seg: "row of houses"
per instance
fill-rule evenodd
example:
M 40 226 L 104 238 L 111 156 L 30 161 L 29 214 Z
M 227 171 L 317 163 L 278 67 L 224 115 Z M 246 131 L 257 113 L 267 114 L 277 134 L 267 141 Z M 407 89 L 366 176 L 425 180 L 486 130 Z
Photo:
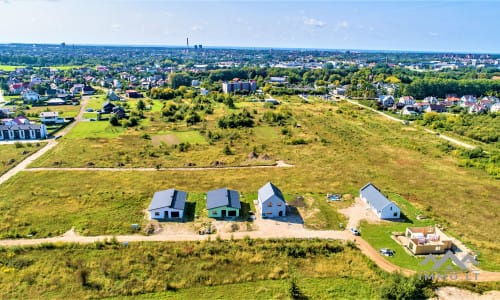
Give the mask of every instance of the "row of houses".
M 13 140 L 34 140 L 43 139 L 47 138 L 48 134 L 46 126 L 43 124 L 35 124 L 27 118 L 22 116 L 11 119 L 2 119 L 0 122 L 0 141 Z
M 187 197 L 187 192 L 171 188 L 171 189 L 155 192 L 152 200 L 148 208 L 152 219 L 163 220 L 178 219 L 182 219 L 184 215 Z M 206 199 L 206 207 L 209 218 L 218 218 L 222 219 L 231 217 L 239 217 L 241 208 L 240 195 L 238 191 L 233 190 L 226 188 L 221 188 L 207 192 Z M 286 202 L 281 191 L 272 183 L 268 182 L 258 190 L 258 206 L 262 217 L 269 218 L 281 217 L 286 216 Z
M 427 97 L 422 101 L 417 101 L 411 96 L 401 96 L 397 102 L 392 95 L 381 95 L 378 99 L 378 101 L 382 106 L 396 110 L 402 110 L 402 115 L 410 115 L 428 112 L 439 112 L 437 113 L 445 112 L 452 106 L 459 106 L 467 109 L 468 113 L 473 113 L 496 112 L 500 111 L 500 100 L 496 97 L 490 96 L 486 96 L 480 99 L 478 99 L 471 95 L 465 95 L 459 98 L 455 95 L 447 95 L 446 99 L 442 100 L 439 100 L 435 97 L 431 96 Z

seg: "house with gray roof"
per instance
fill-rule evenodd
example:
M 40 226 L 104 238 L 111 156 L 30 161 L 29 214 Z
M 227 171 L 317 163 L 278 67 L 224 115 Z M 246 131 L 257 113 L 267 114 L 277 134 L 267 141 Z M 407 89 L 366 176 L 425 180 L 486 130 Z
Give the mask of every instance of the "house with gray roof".
M 155 193 L 151 202 L 148 208 L 152 219 L 162 220 L 169 219 L 182 219 L 184 215 L 184 211 L 187 197 L 187 192 L 182 191 L 178 190 L 171 188 L 173 189 L 164 190 L 156 192 Z
M 380 219 L 396 219 L 400 218 L 401 213 L 400 209 L 396 204 L 385 197 L 380 191 L 377 187 L 370 183 L 369 183 L 360 189 L 360 197 Z
M 268 182 L 258 190 L 258 205 L 262 218 L 271 217 L 281 217 L 286 215 L 286 202 L 281 191 L 275 185 L 270 182 Z
M 239 192 L 225 188 L 220 188 L 222 189 L 212 190 L 207 193 L 206 203 L 206 207 L 208 211 L 208 216 L 214 218 L 239 217 L 239 213 L 241 209 L 240 197 Z

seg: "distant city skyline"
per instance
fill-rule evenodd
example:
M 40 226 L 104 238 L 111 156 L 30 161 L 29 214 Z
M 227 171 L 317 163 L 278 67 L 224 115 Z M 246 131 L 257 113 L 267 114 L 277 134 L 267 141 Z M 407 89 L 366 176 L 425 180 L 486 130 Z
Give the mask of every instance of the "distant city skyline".
M 188 36 L 191 45 L 200 44 L 207 47 L 283 48 L 418 51 L 478 53 L 500 53 L 500 40 L 496 38 L 500 25 L 500 1 L 395 1 L 230 1 L 108 0 L 0 0 L 0 43 L 87 44 L 126 45 L 157 45 L 184 46 Z

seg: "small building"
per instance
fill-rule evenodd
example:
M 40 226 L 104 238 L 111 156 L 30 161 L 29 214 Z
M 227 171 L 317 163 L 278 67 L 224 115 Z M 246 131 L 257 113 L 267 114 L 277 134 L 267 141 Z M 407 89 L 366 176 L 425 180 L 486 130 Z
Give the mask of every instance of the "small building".
M 162 220 L 169 219 L 182 219 L 184 215 L 184 211 L 187 197 L 187 192 L 182 191 L 174 189 L 170 189 L 159 191 L 154 193 L 153 198 L 148 208 L 152 219 Z
M 143 98 L 143 95 L 140 93 L 134 90 L 126 90 L 126 97 L 131 98 Z
M 102 110 L 101 108 L 102 113 L 108 114 L 111 113 L 116 106 L 112 103 L 108 101 L 106 101 L 102 106 Z
M 410 227 L 406 229 L 405 235 L 406 239 L 405 242 L 405 246 L 415 255 L 438 254 L 444 253 L 448 250 L 450 250 L 453 246 L 452 240 L 446 235 L 438 228 L 434 226 L 430 226 L 428 227 Z
M 360 197 L 364 202 L 368 204 L 371 210 L 381 219 L 396 219 L 400 218 L 401 211 L 399 207 L 393 202 L 388 199 L 381 193 L 379 189 L 372 184 L 369 183 L 360 189 Z
M 239 214 L 241 207 L 239 192 L 225 188 L 220 188 L 222 189 L 212 190 L 207 193 L 207 200 L 206 207 L 208 211 L 208 217 L 214 218 L 239 217 Z
M 387 108 L 390 107 L 392 107 L 394 104 L 395 103 L 394 98 L 392 95 L 381 95 L 378 100 L 379 103 L 383 106 Z
M 124 108 L 120 106 L 116 106 L 112 108 L 112 112 L 111 113 L 117 116 L 118 119 L 121 119 L 126 117 L 126 113 Z
M 286 202 L 281 191 L 273 184 L 269 182 L 259 189 L 258 194 L 258 204 L 260 212 L 262 217 L 279 217 L 286 216 Z
M 55 106 L 56 105 L 65 105 L 66 103 L 67 102 L 59 98 L 54 98 L 52 99 L 51 99 L 47 101 L 46 102 L 47 105 Z
M 83 92 L 84 84 L 74 84 L 70 89 L 70 93 L 74 95 L 79 94 L 81 94 Z
M 22 92 L 22 97 L 25 103 L 26 102 L 34 102 L 39 100 L 40 99 L 40 95 L 37 93 L 31 90 L 26 90 Z
M 17 140 L 40 139 L 44 139 L 48 136 L 47 130 L 45 125 L 33 124 L 16 124 L 13 122 L 8 123 L 4 123 L 3 125 L 0 125 L 0 140 Z
M 95 93 L 95 89 L 93 88 L 89 85 L 85 85 L 82 90 L 82 94 L 85 95 L 93 95 Z
M 60 118 L 58 112 L 47 111 L 45 112 L 41 112 L 39 115 L 41 123 L 46 124 L 61 124 L 65 122 L 64 118 Z
M 411 96 L 403 96 L 399 98 L 399 103 L 401 103 L 405 105 L 414 105 L 416 103 L 415 99 Z

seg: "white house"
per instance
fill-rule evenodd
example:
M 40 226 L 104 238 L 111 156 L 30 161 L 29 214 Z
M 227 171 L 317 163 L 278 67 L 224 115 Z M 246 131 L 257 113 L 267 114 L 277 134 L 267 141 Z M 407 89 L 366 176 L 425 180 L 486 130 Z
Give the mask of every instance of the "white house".
M 169 189 L 156 192 L 155 193 L 151 202 L 148 209 L 150 213 L 152 219 L 157 219 L 161 220 L 166 219 L 179 219 L 183 218 L 187 194 L 186 192 L 173 189 Z
M 65 122 L 64 118 L 60 118 L 58 112 L 46 111 L 48 112 L 41 112 L 39 116 L 40 118 L 41 123 L 46 124 L 61 124 Z
M 399 98 L 399 103 L 401 103 L 407 105 L 414 105 L 416 103 L 415 99 L 411 96 L 403 96 Z
M 279 217 L 286 216 L 286 202 L 283 196 L 281 191 L 274 185 L 270 182 L 269 182 L 259 189 L 258 194 L 258 204 L 260 212 L 262 217 Z
M 37 93 L 31 90 L 27 90 L 23 92 L 22 93 L 22 97 L 25 102 L 30 102 L 37 101 L 40 99 L 40 95 Z
M 392 107 L 394 104 L 394 97 L 391 95 L 381 95 L 378 100 L 384 107 Z
M 369 183 L 360 189 L 360 197 L 364 202 L 368 204 L 371 210 L 381 219 L 396 219 L 400 218 L 401 211 L 399 207 L 393 202 L 389 200 L 373 185 L 374 184 Z
M 497 103 L 493 104 L 490 108 L 490 112 L 495 113 L 500 112 L 500 103 Z

